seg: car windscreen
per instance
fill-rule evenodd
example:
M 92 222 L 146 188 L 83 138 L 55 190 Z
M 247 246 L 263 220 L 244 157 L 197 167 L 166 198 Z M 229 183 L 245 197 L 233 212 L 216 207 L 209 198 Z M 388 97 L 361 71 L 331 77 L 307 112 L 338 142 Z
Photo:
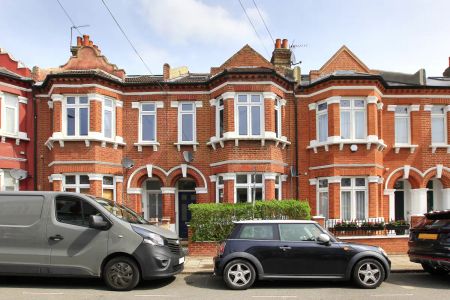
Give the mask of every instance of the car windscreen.
M 148 224 L 148 221 L 141 217 L 134 211 L 122 205 L 118 204 L 113 201 L 107 199 L 96 197 L 95 196 L 95 201 L 100 204 L 111 213 L 115 216 L 129 223 L 138 224 Z

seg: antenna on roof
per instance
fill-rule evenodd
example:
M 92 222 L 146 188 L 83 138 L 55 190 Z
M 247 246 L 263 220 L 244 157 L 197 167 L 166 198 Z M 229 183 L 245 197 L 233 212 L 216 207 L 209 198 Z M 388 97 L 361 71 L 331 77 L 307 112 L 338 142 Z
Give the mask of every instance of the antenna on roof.
M 78 32 L 79 30 L 77 29 L 81 28 L 85 27 L 89 27 L 91 25 L 83 25 L 75 26 L 76 25 L 70 27 L 70 47 L 72 47 L 73 33 L 73 29 L 76 29 Z
M 295 39 L 289 47 L 290 51 L 291 49 L 291 55 L 290 59 L 291 61 L 291 65 L 297 65 L 302 63 L 302 61 L 297 61 L 293 50 L 296 48 L 303 48 L 309 46 L 306 44 L 295 44 Z

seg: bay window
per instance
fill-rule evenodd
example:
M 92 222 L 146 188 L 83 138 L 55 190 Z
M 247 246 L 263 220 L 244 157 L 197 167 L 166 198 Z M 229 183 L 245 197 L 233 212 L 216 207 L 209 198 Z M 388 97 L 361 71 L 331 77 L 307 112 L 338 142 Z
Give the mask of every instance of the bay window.
M 341 139 L 366 139 L 366 106 L 364 100 L 354 100 L 346 99 L 340 101 L 340 131 Z
M 196 143 L 196 122 L 195 109 L 196 111 L 195 103 L 181 102 L 178 106 L 178 143 Z
M 115 192 L 114 194 L 115 189 L 114 182 L 114 177 L 112 176 L 103 176 L 102 183 L 102 197 L 109 200 L 115 200 Z
M 236 112 L 237 110 L 237 127 L 239 136 L 262 136 L 263 120 L 263 100 L 261 94 L 239 94 L 237 97 Z
M 224 133 L 224 100 L 221 98 L 217 100 L 216 111 L 216 137 L 218 138 L 222 138 Z
M 66 111 L 65 115 L 66 127 L 66 136 L 87 136 L 89 129 L 89 102 L 87 96 L 67 96 L 66 99 Z
M 218 177 L 217 175 L 216 188 L 216 203 L 223 203 L 224 197 L 224 181 L 223 176 L 219 175 Z
M 251 202 L 254 200 L 258 201 L 259 200 L 263 200 L 263 174 L 237 174 L 235 184 L 235 193 L 236 197 L 235 198 L 237 203 L 242 203 Z
M 350 177 L 346 178 L 341 178 L 341 220 L 365 220 L 367 217 L 368 204 L 367 197 L 367 182 L 366 178 L 357 178 Z
M 319 179 L 317 185 L 317 215 L 320 216 L 325 217 L 327 220 L 329 216 L 329 201 L 328 184 L 328 180 L 326 179 Z
M 87 175 L 73 174 L 75 175 L 69 174 L 68 174 L 64 176 L 63 192 L 64 191 L 69 192 L 80 193 L 89 194 L 90 190 L 90 185 L 89 176 Z
M 103 103 L 103 133 L 105 138 L 111 139 L 114 137 L 115 131 L 115 108 L 114 103 L 112 99 L 106 98 Z
M 319 142 L 326 142 L 328 137 L 328 120 L 327 103 L 322 103 L 317 106 L 316 116 L 317 120 L 317 137 Z
M 432 138 L 432 144 L 447 144 L 447 128 L 446 111 L 445 106 L 433 106 L 431 110 L 431 116 Z
M 139 133 L 139 142 L 156 142 L 157 130 L 157 124 L 156 103 L 141 103 L 140 110 L 140 119 L 139 126 L 140 124 Z
M 410 124 L 410 110 L 409 106 L 396 106 L 395 109 L 395 144 L 411 145 Z

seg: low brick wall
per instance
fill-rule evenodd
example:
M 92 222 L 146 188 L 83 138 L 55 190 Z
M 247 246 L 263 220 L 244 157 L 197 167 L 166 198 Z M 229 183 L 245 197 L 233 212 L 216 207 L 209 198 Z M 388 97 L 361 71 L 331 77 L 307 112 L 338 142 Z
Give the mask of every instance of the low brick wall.
M 376 246 L 382 247 L 388 254 L 407 254 L 408 248 L 408 241 L 409 237 L 406 235 L 404 236 L 358 236 L 360 237 L 355 236 L 339 237 L 340 240 L 351 243 L 358 243 Z
M 211 257 L 216 256 L 218 248 L 220 244 L 216 242 L 195 242 L 189 241 L 188 248 L 188 255 L 191 256 L 209 256 Z

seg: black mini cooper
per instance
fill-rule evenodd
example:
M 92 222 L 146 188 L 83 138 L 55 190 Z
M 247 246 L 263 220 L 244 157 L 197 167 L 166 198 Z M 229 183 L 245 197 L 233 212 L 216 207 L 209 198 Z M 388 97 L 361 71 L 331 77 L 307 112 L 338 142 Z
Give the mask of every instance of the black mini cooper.
M 361 288 L 376 288 L 389 276 L 391 263 L 384 250 L 378 247 L 340 242 L 329 233 L 313 221 L 277 220 L 254 220 L 236 222 L 230 237 L 221 246 L 218 256 L 214 258 L 215 274 L 222 277 L 228 287 L 237 290 L 249 289 L 256 279 L 264 280 L 281 279 L 301 279 L 352 280 Z

